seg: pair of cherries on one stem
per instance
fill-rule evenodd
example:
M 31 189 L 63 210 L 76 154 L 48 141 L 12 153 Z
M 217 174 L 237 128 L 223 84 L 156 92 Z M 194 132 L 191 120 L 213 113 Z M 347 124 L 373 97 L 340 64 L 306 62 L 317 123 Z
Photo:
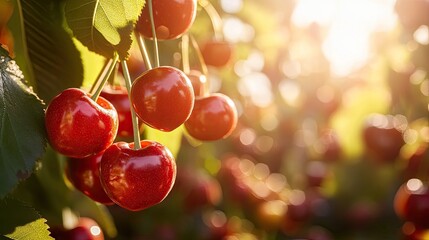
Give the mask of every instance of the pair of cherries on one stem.
M 94 200 L 106 204 L 111 204 L 115 203 L 124 208 L 135 211 L 145 209 L 162 201 L 169 193 L 174 183 L 176 175 L 176 164 L 174 158 L 168 149 L 159 143 L 147 139 L 140 142 L 141 148 L 135 149 L 133 143 L 129 144 L 124 142 L 113 143 L 118 129 L 118 113 L 111 103 L 102 97 L 98 97 L 96 101 L 92 100 L 83 90 L 72 88 L 65 90 L 53 99 L 46 110 L 45 117 L 45 123 L 49 141 L 52 147 L 58 152 L 68 156 L 67 174 L 75 187 Z

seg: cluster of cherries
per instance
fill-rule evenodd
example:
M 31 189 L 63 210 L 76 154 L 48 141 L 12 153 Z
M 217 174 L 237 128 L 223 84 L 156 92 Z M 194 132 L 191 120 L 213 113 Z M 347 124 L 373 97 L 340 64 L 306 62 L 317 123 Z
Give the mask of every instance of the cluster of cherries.
M 117 205 L 132 211 L 137 211 L 145 209 L 161 202 L 171 190 L 176 178 L 176 164 L 173 155 L 164 145 L 152 140 L 141 140 L 135 137 L 132 143 L 114 141 L 119 137 L 139 136 L 139 129 L 142 123 L 161 131 L 170 132 L 183 124 L 188 134 L 198 140 L 209 141 L 221 139 L 230 135 L 237 123 L 237 110 L 232 100 L 224 94 L 218 93 L 206 95 L 200 93 L 203 76 L 199 75 L 196 81 L 191 81 L 192 75 L 170 66 L 160 66 L 147 70 L 139 76 L 126 88 L 121 86 L 105 87 L 99 96 L 89 94 L 81 89 L 73 88 L 64 90 L 49 103 L 45 115 L 45 123 L 49 142 L 53 149 L 67 157 L 66 174 L 75 187 L 93 200 L 106 205 Z M 153 15 L 149 14 L 148 7 L 144 8 L 135 28 L 137 32 L 147 38 L 152 39 L 152 28 L 160 40 L 166 40 L 178 38 L 188 30 L 195 19 L 197 4 L 196 0 L 176 1 L 158 0 L 153 2 Z M 149 19 L 153 18 L 153 27 Z M 133 121 L 133 112 L 137 116 Z

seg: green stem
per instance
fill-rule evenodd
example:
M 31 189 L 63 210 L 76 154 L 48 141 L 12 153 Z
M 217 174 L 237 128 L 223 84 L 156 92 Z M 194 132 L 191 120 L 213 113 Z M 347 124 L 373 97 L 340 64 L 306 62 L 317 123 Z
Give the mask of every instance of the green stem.
M 201 51 L 195 38 L 191 35 L 191 42 L 197 56 L 197 58 L 200 64 L 202 74 L 206 77 L 206 81 L 203 87 L 203 91 L 201 94 L 201 96 L 207 96 L 205 95 L 209 92 L 210 80 L 208 74 L 208 70 L 203 57 Z
M 159 58 L 158 41 L 157 39 L 155 26 L 153 12 L 152 0 L 148 0 L 149 14 L 151 26 L 152 33 L 153 37 L 154 45 L 154 53 L 155 67 L 159 67 L 160 65 Z
M 117 60 L 118 62 L 119 56 L 120 55 L 116 54 L 115 55 L 111 63 L 109 64 L 110 61 L 107 63 L 103 72 L 100 76 L 102 79 L 101 83 L 99 84 L 95 92 L 92 96 L 91 98 L 95 101 L 97 100 L 101 92 L 109 78 L 115 67 Z M 103 73 L 106 72 L 106 74 Z M 97 82 L 99 81 L 98 79 Z
M 110 66 L 113 62 L 113 59 L 108 59 L 110 60 L 106 61 L 104 67 L 103 65 L 103 69 L 97 77 L 96 81 L 93 83 L 89 91 L 89 93 L 93 93 L 96 86 L 98 86 L 101 80 L 105 77 Z
M 141 53 L 142 55 L 143 60 L 144 58 L 145 65 L 148 70 L 152 69 L 152 67 L 151 60 L 150 60 L 148 52 L 145 44 L 144 39 L 137 31 L 134 31 L 135 36 Z
M 189 74 L 190 70 L 189 52 L 189 36 L 188 34 L 184 34 L 182 37 L 181 47 L 182 53 L 182 59 L 183 71 L 185 74 Z
M 222 25 L 222 19 L 217 11 L 213 5 L 207 0 L 198 0 L 199 3 L 206 12 L 208 15 L 211 21 L 214 32 L 214 36 L 216 40 L 223 40 Z
M 130 105 L 130 109 L 132 116 L 133 131 L 134 141 L 134 149 L 137 150 L 141 148 L 140 137 L 140 135 L 138 123 L 138 119 L 135 112 L 133 107 L 131 106 Z M 125 80 L 125 85 L 127 89 L 129 100 L 131 104 L 131 94 L 130 96 L 131 90 L 131 80 L 129 72 L 126 61 L 121 61 L 121 62 L 123 73 Z

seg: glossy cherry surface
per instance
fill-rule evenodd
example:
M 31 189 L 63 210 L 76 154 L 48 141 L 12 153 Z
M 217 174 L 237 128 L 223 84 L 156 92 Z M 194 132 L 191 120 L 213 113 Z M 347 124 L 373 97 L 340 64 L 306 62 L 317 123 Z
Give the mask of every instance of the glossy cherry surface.
M 147 71 L 135 80 L 131 88 L 131 101 L 137 115 L 144 123 L 156 129 L 164 131 L 171 131 L 177 128 L 187 120 L 191 113 L 194 103 L 194 92 L 189 78 L 180 70 L 176 68 L 167 66 L 162 66 Z
M 108 196 L 117 204 L 122 207 L 132 211 L 137 211 L 145 209 L 161 202 L 168 194 L 171 190 L 176 178 L 176 165 L 175 160 L 171 153 L 166 147 L 159 143 L 147 140 L 142 140 L 140 149 L 135 151 L 133 143 L 118 142 L 109 147 L 104 154 L 100 164 L 100 174 L 101 182 Z
M 206 76 L 204 74 L 197 70 L 191 70 L 187 75 L 190 80 L 196 97 L 205 95 L 204 94 L 204 91 L 207 80 Z
M 69 229 L 66 229 L 62 227 L 55 227 L 48 229 L 51 231 L 51 235 L 54 239 L 63 240 L 104 240 L 104 235 L 100 227 L 97 222 L 90 218 L 85 217 L 81 217 L 73 228 Z
M 421 228 L 429 228 L 429 220 L 427 217 L 429 213 L 429 191 L 427 185 L 420 180 L 414 178 L 409 180 L 400 187 L 397 192 L 395 196 L 394 203 L 394 207 L 396 214 L 400 217 L 405 220 L 413 223 L 416 227 Z
M 60 153 L 69 157 L 82 158 L 96 154 L 104 150 L 113 143 L 117 133 L 118 125 L 118 118 L 117 113 L 113 105 L 100 96 L 95 103 L 84 91 L 76 88 L 71 88 L 65 90 L 54 98 L 47 107 L 45 115 L 45 123 L 49 142 L 54 149 Z
M 133 137 L 133 128 L 131 110 L 131 105 L 129 100 L 127 91 L 125 87 L 117 85 L 113 86 L 106 86 L 103 90 L 100 95 L 109 101 L 115 108 L 118 114 L 119 125 L 118 128 L 118 136 L 123 137 Z M 141 127 L 141 122 L 140 125 Z
M 233 54 L 233 47 L 229 42 L 217 40 L 211 40 L 204 43 L 201 48 L 201 52 L 206 65 L 216 67 L 221 67 L 225 66 L 231 61 Z
M 153 2 L 153 11 L 154 23 L 158 40 L 163 40 L 176 39 L 186 32 L 192 25 L 196 16 L 197 2 L 196 0 L 181 0 L 177 1 L 165 0 L 157 0 Z M 151 27 L 148 4 L 146 4 L 136 25 L 136 29 L 146 38 L 153 38 Z
M 228 137 L 235 128 L 237 123 L 237 111 L 234 102 L 226 95 L 219 93 L 215 93 L 209 96 L 200 98 L 196 98 L 194 108 L 190 117 L 185 123 L 185 127 L 188 133 L 193 137 L 199 140 L 206 141 L 212 141 Z
M 100 180 L 99 167 L 103 152 L 96 155 L 80 159 L 72 158 L 68 158 L 66 162 L 66 175 L 75 188 L 77 189 L 93 200 L 106 205 L 110 205 L 114 204 L 110 198 L 106 194 L 101 184 Z

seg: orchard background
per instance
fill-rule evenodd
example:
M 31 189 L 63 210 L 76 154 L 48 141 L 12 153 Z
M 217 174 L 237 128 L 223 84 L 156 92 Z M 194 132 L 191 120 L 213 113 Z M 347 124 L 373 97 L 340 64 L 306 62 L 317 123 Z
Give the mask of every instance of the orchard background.
M 237 108 L 238 124 L 228 137 L 214 141 L 198 141 L 182 126 L 168 133 L 142 124 L 139 134 L 142 139 L 156 140 L 170 149 L 176 160 L 177 176 L 172 190 L 161 203 L 140 211 L 130 211 L 115 205 L 104 205 L 96 202 L 75 188 L 65 173 L 67 158 L 48 145 L 43 113 L 52 99 L 67 88 L 79 88 L 90 92 L 109 60 L 116 53 L 121 61 L 126 58 L 132 81 L 148 69 L 138 44 L 138 35 L 132 33 L 141 9 L 149 6 L 145 0 L 21 0 L 0 0 L 0 103 L 0 234 L 6 239 L 49 239 L 50 231 L 72 231 L 81 218 L 93 219 L 106 239 L 299 239 L 318 240 L 341 239 L 429 239 L 429 193 L 427 187 L 429 168 L 429 82 L 427 72 L 429 68 L 429 1 L 423 0 L 198 0 L 194 23 L 186 34 L 177 38 L 158 42 L 159 64 L 203 72 L 207 79 L 203 91 L 222 93 L 230 97 Z M 233 55 L 226 65 L 216 66 L 216 60 L 201 54 L 202 45 L 210 39 L 221 40 L 232 45 Z M 118 64 L 108 81 L 124 84 L 123 70 Z M 145 39 L 148 54 L 151 58 L 156 54 L 154 40 Z M 133 142 L 132 137 L 115 140 Z M 79 12 L 67 11 L 79 7 Z

